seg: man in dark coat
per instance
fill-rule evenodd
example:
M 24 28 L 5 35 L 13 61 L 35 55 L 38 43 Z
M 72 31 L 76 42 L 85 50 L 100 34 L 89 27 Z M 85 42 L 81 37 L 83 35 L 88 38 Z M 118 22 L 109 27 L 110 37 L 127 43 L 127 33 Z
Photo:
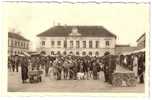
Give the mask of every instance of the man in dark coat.
M 46 57 L 45 63 L 46 61 L 45 66 L 45 76 L 48 76 L 48 73 L 50 65 L 50 61 L 49 57 Z
M 103 68 L 105 80 L 105 82 L 108 82 L 109 80 L 109 60 L 110 54 L 109 53 L 105 53 L 103 59 L 103 64 L 104 64 Z
M 20 64 L 19 56 L 15 56 L 15 64 L 16 72 L 18 72 L 19 62 Z
M 78 64 L 76 60 L 74 62 L 73 73 L 74 71 L 73 77 L 75 81 L 77 78 L 78 66 Z
M 92 73 L 92 64 L 90 60 L 88 59 L 87 63 L 88 61 L 88 68 L 87 66 L 88 70 L 88 79 L 91 79 Z
M 12 56 L 11 62 L 12 68 L 13 73 L 15 70 L 15 58 L 16 57 Z
M 22 82 L 25 83 L 28 78 L 28 62 L 27 58 L 23 57 L 23 59 L 21 63 L 21 70 Z
M 111 84 L 112 84 L 112 75 L 114 71 L 115 69 L 116 71 L 116 59 L 114 55 L 110 55 L 109 58 L 109 66 L 108 70 L 109 78 L 108 82 Z
M 89 65 L 87 60 L 88 59 L 84 58 L 83 63 L 84 69 L 84 73 L 86 77 L 87 80 L 88 78 L 88 69 Z
M 62 64 L 60 60 L 58 60 L 57 65 L 57 80 L 61 80 L 61 76 L 62 68 Z
M 95 60 L 92 64 L 93 72 L 93 79 L 96 80 L 97 80 L 98 76 L 98 74 L 97 74 L 99 66 L 98 65 L 96 61 Z

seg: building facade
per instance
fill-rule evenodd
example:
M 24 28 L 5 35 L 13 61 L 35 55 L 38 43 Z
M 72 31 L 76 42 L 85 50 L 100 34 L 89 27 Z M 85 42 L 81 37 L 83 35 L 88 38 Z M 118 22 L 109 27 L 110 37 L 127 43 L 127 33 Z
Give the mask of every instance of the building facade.
M 145 42 L 146 36 L 145 38 L 145 33 L 139 37 L 136 42 L 137 42 L 137 45 L 138 49 L 144 49 L 145 47 Z
M 22 52 L 27 52 L 29 49 L 29 43 L 30 41 L 26 39 L 22 36 L 18 34 L 12 32 L 8 32 L 8 55 L 16 55 L 24 53 Z
M 37 35 L 39 38 L 39 44 L 38 48 L 37 48 L 39 52 L 44 51 L 49 55 L 61 54 L 62 55 L 71 55 L 84 56 L 88 55 L 89 56 L 103 56 L 106 51 L 110 52 L 111 54 L 115 54 L 115 46 L 116 36 L 103 27 L 101 26 L 55 26 Z

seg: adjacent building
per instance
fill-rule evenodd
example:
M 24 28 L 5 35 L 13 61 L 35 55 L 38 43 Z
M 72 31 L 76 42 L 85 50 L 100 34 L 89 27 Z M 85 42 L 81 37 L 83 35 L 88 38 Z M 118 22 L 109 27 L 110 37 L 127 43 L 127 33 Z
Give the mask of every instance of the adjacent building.
M 26 39 L 22 36 L 19 34 L 11 32 L 8 32 L 8 55 L 16 55 L 24 53 L 22 52 L 27 52 L 29 49 L 29 43 L 30 41 Z
M 138 38 L 136 42 L 137 42 L 137 45 L 138 49 L 144 49 L 145 47 L 145 40 L 146 38 L 145 33 L 143 34 Z
M 106 29 L 102 26 L 65 26 L 57 25 L 59 26 L 55 26 L 37 35 L 39 38 L 39 44 L 38 48 L 37 48 L 39 52 L 43 52 L 42 51 L 46 52 L 46 54 L 51 55 L 59 54 L 64 55 L 68 55 L 70 54 L 80 56 L 87 56 L 85 55 L 94 56 L 103 56 L 105 52 L 110 52 L 111 54 L 115 54 L 116 35 L 115 35 Z

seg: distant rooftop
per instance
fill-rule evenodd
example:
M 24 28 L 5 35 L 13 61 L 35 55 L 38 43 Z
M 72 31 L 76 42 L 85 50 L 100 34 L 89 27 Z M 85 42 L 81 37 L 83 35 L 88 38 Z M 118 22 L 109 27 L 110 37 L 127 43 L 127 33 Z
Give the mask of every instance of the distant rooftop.
M 122 44 L 117 44 L 116 47 L 130 47 L 130 45 L 126 44 L 128 45 Z
M 30 41 L 19 34 L 11 32 L 8 32 L 8 37 L 11 38 L 17 39 L 19 40 Z
M 62 37 L 69 36 L 69 35 L 72 31 L 73 28 L 77 28 L 78 33 L 80 33 L 82 37 L 115 37 L 116 39 L 116 35 L 115 35 L 111 32 L 106 29 L 102 26 L 70 26 L 66 25 L 64 26 L 57 25 L 59 26 L 55 26 L 37 35 L 39 37 Z

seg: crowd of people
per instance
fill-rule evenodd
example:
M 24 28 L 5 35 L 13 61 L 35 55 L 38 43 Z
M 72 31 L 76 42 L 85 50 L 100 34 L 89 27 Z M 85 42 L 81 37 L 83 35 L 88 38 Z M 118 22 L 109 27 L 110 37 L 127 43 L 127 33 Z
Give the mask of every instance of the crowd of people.
M 104 78 L 105 82 L 112 83 L 112 74 L 116 69 L 116 65 L 119 64 L 122 66 L 131 70 L 133 70 L 137 67 L 138 76 L 139 75 L 141 75 L 140 78 L 140 82 L 143 83 L 143 75 L 142 77 L 141 72 L 143 72 L 144 65 L 140 63 L 145 61 L 143 53 L 139 56 L 135 55 L 131 55 L 131 59 L 130 57 L 129 59 L 130 55 L 125 56 L 121 55 L 119 58 L 119 56 L 111 55 L 111 54 L 107 52 L 101 57 L 96 57 L 84 56 L 86 57 L 70 55 L 66 56 L 60 56 L 62 55 L 54 56 L 50 56 L 34 55 L 29 57 L 27 56 L 21 57 L 17 55 L 8 57 L 8 67 L 9 71 L 14 71 L 18 72 L 19 68 L 20 65 L 21 67 L 21 74 L 23 83 L 25 83 L 28 78 L 28 71 L 33 70 L 44 70 L 46 78 L 47 76 L 48 78 L 51 73 L 57 81 L 62 79 L 69 80 L 90 80 L 88 79 L 98 80 L 100 79 L 99 74 L 102 70 L 104 74 Z

